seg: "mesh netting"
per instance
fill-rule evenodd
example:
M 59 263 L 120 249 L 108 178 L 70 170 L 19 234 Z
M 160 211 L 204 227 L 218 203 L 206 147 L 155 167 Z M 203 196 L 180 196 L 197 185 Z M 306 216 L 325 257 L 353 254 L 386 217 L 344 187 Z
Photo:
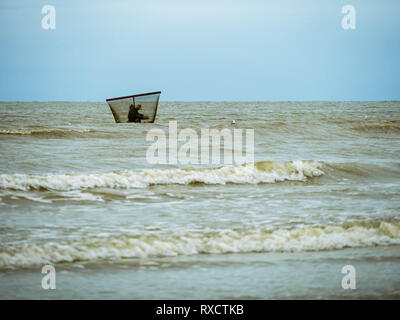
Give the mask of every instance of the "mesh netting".
M 115 120 L 117 123 L 138 122 L 149 122 L 151 123 L 155 121 L 157 110 L 160 92 L 156 92 L 154 93 L 144 94 L 118 98 L 108 99 L 107 98 L 107 102 L 110 108 Z

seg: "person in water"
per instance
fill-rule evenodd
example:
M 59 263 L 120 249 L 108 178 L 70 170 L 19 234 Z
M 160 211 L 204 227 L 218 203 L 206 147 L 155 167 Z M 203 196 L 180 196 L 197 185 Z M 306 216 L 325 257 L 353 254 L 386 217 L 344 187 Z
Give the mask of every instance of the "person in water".
M 128 122 L 141 122 L 142 119 L 145 119 L 145 117 L 144 115 L 139 113 L 138 110 L 141 110 L 141 105 L 139 104 L 135 107 L 133 103 L 132 105 L 131 103 L 130 108 L 128 115 Z

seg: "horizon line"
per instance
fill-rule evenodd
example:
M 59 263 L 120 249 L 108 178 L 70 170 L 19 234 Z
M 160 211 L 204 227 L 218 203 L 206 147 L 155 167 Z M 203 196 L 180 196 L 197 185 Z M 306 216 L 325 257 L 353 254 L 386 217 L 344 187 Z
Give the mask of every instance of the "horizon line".
M 376 100 L 294 100 L 289 100 L 160 100 L 159 103 L 166 102 L 222 102 L 220 103 L 227 102 L 400 102 L 400 99 Z M 45 103 L 50 102 L 68 102 L 91 103 L 107 103 L 106 98 L 104 101 L 86 100 L 0 100 L 0 103 L 21 102 L 30 103 L 37 102 L 41 102 Z

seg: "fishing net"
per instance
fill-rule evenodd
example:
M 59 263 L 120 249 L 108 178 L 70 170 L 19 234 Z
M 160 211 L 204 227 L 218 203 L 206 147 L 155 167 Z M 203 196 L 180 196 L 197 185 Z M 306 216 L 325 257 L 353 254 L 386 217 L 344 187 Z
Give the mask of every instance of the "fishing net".
M 140 118 L 141 122 L 146 122 L 150 123 L 154 122 L 156 117 L 159 98 L 161 92 L 154 92 L 148 93 L 140 94 L 129 96 L 108 99 L 106 100 L 110 108 L 116 122 L 118 123 L 137 122 L 133 120 Z M 135 107 L 136 111 L 131 109 Z

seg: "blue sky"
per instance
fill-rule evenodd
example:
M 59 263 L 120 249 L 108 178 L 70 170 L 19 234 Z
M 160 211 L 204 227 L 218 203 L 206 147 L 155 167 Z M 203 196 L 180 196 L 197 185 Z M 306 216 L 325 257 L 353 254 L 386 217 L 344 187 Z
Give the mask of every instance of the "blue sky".
M 102 101 L 110 97 L 157 90 L 163 91 L 162 100 L 176 101 L 217 100 L 227 101 L 326 100 L 400 100 L 400 0 L 288 0 L 272 1 L 218 0 L 146 0 L 82 1 L 68 0 L 25 1 L 1 0 L 0 5 L 0 100 L 5 101 Z M 344 30 L 341 26 L 342 6 L 352 4 L 356 10 L 356 30 Z M 41 25 L 43 5 L 54 5 L 56 12 L 56 30 L 44 30 Z

